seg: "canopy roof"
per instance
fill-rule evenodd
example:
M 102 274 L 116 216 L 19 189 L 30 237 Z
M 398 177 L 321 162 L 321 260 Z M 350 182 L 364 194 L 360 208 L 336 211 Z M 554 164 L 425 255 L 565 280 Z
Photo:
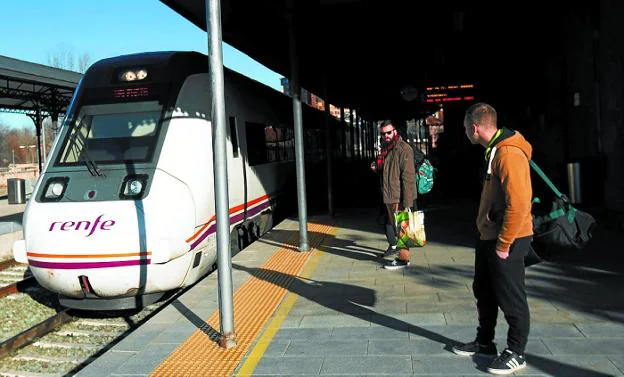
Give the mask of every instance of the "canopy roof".
M 64 112 L 70 101 L 75 88 L 83 75 L 79 73 L 28 62 L 7 57 L 0 55 L 0 112 L 16 112 L 30 114 L 34 114 L 38 106 L 43 113 L 60 113 Z
M 469 10 L 453 9 L 446 3 L 375 0 L 267 0 L 261 1 L 221 0 L 223 40 L 276 72 L 289 78 L 289 17 L 293 16 L 302 86 L 336 105 L 359 108 L 368 115 L 379 118 L 395 115 L 399 112 L 424 110 L 424 88 L 428 86 L 475 84 L 480 91 L 503 82 L 521 82 L 539 67 L 539 56 L 551 53 L 553 40 L 561 37 L 557 21 L 561 13 L 586 11 L 567 4 L 565 10 L 550 11 L 530 2 L 522 2 L 521 8 L 513 9 L 511 4 L 503 3 L 483 9 L 472 3 Z M 205 0 L 160 0 L 201 29 L 206 30 Z

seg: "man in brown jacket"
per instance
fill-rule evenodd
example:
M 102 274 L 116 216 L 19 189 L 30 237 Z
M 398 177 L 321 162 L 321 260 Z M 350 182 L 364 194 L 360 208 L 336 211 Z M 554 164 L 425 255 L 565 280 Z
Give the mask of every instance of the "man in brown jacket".
M 532 235 L 532 225 L 531 208 L 532 194 L 529 161 L 532 153 L 532 147 L 519 132 L 497 127 L 497 115 L 493 107 L 479 102 L 468 109 L 464 119 L 465 132 L 470 142 L 485 147 L 485 176 L 476 223 L 479 233 L 475 254 L 475 270 L 473 290 L 477 303 L 479 325 L 476 338 L 473 342 L 454 346 L 453 351 L 458 355 L 470 356 L 476 353 L 496 355 L 496 348 L 493 342 L 499 306 L 509 326 L 507 337 L 507 348 L 489 365 L 488 372 L 495 374 L 510 374 L 526 366 L 524 354 L 530 327 L 530 314 L 526 296 L 524 256 L 529 252 Z
M 410 145 L 401 138 L 392 122 L 387 120 L 380 123 L 380 134 L 382 141 L 382 148 L 376 162 L 371 163 L 371 169 L 380 174 L 380 186 L 383 200 L 386 210 L 387 222 L 385 228 L 389 246 L 384 255 L 389 256 L 399 253 L 398 258 L 385 265 L 384 268 L 394 270 L 409 267 L 409 249 L 396 250 L 397 236 L 394 221 L 394 213 L 401 209 L 412 207 L 416 197 L 415 170 L 413 151 Z

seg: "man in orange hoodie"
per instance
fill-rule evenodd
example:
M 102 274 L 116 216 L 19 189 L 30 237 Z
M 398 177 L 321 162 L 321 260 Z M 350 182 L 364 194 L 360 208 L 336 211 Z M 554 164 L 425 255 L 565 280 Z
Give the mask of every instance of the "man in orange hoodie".
M 476 353 L 496 355 L 496 348 L 493 342 L 499 306 L 509 326 L 507 337 L 507 348 L 496 357 L 488 368 L 488 372 L 495 374 L 510 374 L 526 366 L 524 354 L 530 327 L 530 314 L 526 296 L 524 256 L 529 252 L 532 235 L 532 225 L 531 208 L 532 194 L 529 161 L 531 157 L 532 147 L 519 132 L 503 128 L 498 130 L 496 110 L 487 104 L 479 103 L 468 108 L 464 120 L 465 134 L 472 144 L 479 144 L 486 148 L 484 159 L 485 175 L 476 223 L 480 235 L 475 250 L 475 270 L 473 289 L 477 304 L 479 324 L 476 339 L 472 342 L 454 346 L 453 351 L 458 355 L 470 356 Z

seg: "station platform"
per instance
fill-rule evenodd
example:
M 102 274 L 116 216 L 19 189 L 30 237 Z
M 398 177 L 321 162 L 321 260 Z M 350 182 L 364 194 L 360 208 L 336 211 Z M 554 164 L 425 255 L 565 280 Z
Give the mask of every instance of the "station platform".
M 312 252 L 297 253 L 298 223 L 292 219 L 285 220 L 266 235 L 233 257 L 234 310 L 237 347 L 225 351 L 216 344 L 218 325 L 217 276 L 213 273 L 185 292 L 147 322 L 78 373 L 79 377 L 124 376 L 467 376 L 487 375 L 485 369 L 491 360 L 486 357 L 460 357 L 449 351 L 452 344 L 474 340 L 477 318 L 471 286 L 473 270 L 472 212 L 468 207 L 451 204 L 425 211 L 428 243 L 424 248 L 412 249 L 411 267 L 396 271 L 382 269 L 379 254 L 386 246 L 375 209 L 350 210 L 338 213 L 335 218 L 313 216 L 309 217 L 309 235 Z M 621 251 L 623 236 L 619 230 L 601 228 L 584 253 L 564 255 L 528 268 L 526 281 L 532 318 L 532 327 L 526 355 L 528 366 L 516 374 L 535 376 L 624 376 L 624 257 Z M 505 348 L 506 323 L 500 314 L 496 337 L 499 352 Z

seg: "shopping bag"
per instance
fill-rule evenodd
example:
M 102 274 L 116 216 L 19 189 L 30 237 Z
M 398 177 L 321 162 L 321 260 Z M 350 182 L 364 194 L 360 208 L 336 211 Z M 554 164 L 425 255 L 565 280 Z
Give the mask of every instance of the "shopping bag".
M 426 236 L 424 224 L 424 212 L 420 211 L 413 211 L 409 208 L 402 211 L 395 212 L 395 224 L 397 236 L 397 248 L 402 249 L 413 247 L 423 247 L 426 243 Z

